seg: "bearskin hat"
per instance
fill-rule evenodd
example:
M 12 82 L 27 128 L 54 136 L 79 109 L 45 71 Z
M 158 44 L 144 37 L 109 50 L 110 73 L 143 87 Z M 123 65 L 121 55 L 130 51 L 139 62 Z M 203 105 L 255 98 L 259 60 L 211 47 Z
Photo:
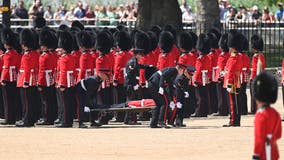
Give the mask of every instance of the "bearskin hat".
M 73 49 L 73 41 L 71 33 L 67 31 L 59 31 L 58 34 L 58 48 L 60 48 L 64 49 L 67 53 L 71 53 Z
M 79 50 L 79 46 L 78 46 L 76 37 L 77 33 L 78 32 L 72 31 L 71 31 L 73 43 L 73 49 L 71 50 L 75 51 Z
M 156 35 L 153 31 L 148 31 L 147 34 L 149 35 L 150 41 L 150 51 L 152 51 L 156 49 L 158 45 L 158 39 Z
M 33 32 L 29 29 L 23 29 L 20 34 L 20 44 L 25 46 L 31 49 L 34 49 L 35 47 L 35 42 L 36 44 L 35 37 L 35 36 Z
M 38 17 L 34 19 L 33 24 L 34 28 L 44 28 L 42 27 L 46 26 L 46 20 L 42 17 Z
M 125 25 L 119 24 L 116 28 L 120 31 L 127 31 L 127 29 Z
M 84 26 L 80 21 L 76 20 L 77 21 L 73 21 L 71 25 L 71 28 L 77 28 L 81 30 L 84 30 Z
M 58 28 L 58 30 L 64 31 L 65 30 L 69 30 L 69 27 L 67 25 L 63 24 L 61 24 Z M 72 29 L 74 29 L 73 27 Z M 77 29 L 77 28 L 76 27 L 76 29 Z
M 77 33 L 76 37 L 77 43 L 79 47 L 83 47 L 88 49 L 93 47 L 92 42 L 93 41 L 91 36 L 90 33 L 86 32 L 88 31 L 83 30 L 81 31 L 78 33 Z
M 192 41 L 192 48 L 195 48 L 196 46 L 197 41 L 198 37 L 197 36 L 194 32 L 190 31 L 189 34 L 191 35 Z
M 138 29 L 133 29 L 132 31 L 131 29 L 130 36 L 132 44 L 132 47 L 135 48 L 135 35 L 138 31 Z
M 131 40 L 130 36 L 128 32 L 122 30 L 122 31 L 117 32 L 115 37 L 116 45 L 117 46 L 123 51 L 127 51 L 131 49 Z
M 31 30 L 33 34 L 35 42 L 34 44 L 34 48 L 33 49 L 35 50 L 40 48 L 39 43 L 39 31 L 34 29 L 35 28 L 31 28 Z
M 241 33 L 240 33 L 236 30 L 231 30 L 228 35 L 228 46 L 229 48 L 233 48 L 237 50 L 237 51 L 241 51 L 243 46 L 243 43 L 241 41 L 242 37 Z
M 135 40 L 134 40 L 136 50 L 137 49 L 142 49 L 144 50 L 144 54 L 146 54 L 150 52 L 150 41 L 149 37 L 146 33 L 142 31 L 138 31 L 135 35 Z
M 277 99 L 278 87 L 278 83 L 275 77 L 269 73 L 265 71 L 256 76 L 253 82 L 253 93 L 256 99 L 262 102 L 269 103 L 269 104 L 274 103 L 275 103 Z
M 180 33 L 178 40 L 178 44 L 179 48 L 181 48 L 187 51 L 191 51 L 192 49 L 192 38 L 190 34 L 184 31 Z
M 161 33 L 159 39 L 159 46 L 163 51 L 165 53 L 169 53 L 171 50 L 174 44 L 174 38 L 172 34 L 170 33 L 172 32 L 164 31 L 162 32 Z
M 1 33 L 1 39 L 2 43 L 10 46 L 14 46 L 15 41 L 16 43 L 17 38 L 15 33 L 9 28 L 4 28 Z
M 202 34 L 199 35 L 197 42 L 196 49 L 200 51 L 202 55 L 203 54 L 207 54 L 209 53 L 211 48 L 210 47 L 210 37 L 209 39 L 208 35 L 202 33 Z
M 39 45 L 42 46 L 46 46 L 48 48 L 52 48 L 54 45 L 53 46 L 54 40 L 53 34 L 49 29 L 45 28 L 47 29 L 42 29 L 39 35 Z
M 210 48 L 219 48 L 218 43 L 218 39 L 214 33 L 208 33 L 207 36 L 209 37 L 210 41 Z
M 256 50 L 259 51 L 263 51 L 264 42 L 263 41 L 262 37 L 261 37 L 257 35 L 253 35 L 251 38 L 251 48 Z
M 217 27 L 214 27 L 210 29 L 209 32 L 210 33 L 216 34 L 215 35 L 217 38 L 219 40 L 221 36 L 221 32 L 220 31 Z
M 246 36 L 242 35 L 243 38 L 242 39 L 243 44 L 242 51 L 248 51 L 249 49 L 249 42 Z
M 158 38 L 162 30 L 160 26 L 156 25 L 154 26 L 150 29 L 150 30 L 154 32 L 155 33 Z
M 103 54 L 107 54 L 109 53 L 111 48 L 112 48 L 110 36 L 107 32 L 103 31 L 101 31 L 97 36 L 96 49 L 103 53 Z
M 224 52 L 228 52 L 229 51 L 228 42 L 228 33 L 226 33 L 222 34 L 222 36 L 220 38 L 219 42 L 219 46 Z
M 167 31 L 171 33 L 173 37 L 173 38 L 175 42 L 176 36 L 176 28 L 171 24 L 167 24 L 169 25 L 165 25 L 163 29 L 163 31 Z

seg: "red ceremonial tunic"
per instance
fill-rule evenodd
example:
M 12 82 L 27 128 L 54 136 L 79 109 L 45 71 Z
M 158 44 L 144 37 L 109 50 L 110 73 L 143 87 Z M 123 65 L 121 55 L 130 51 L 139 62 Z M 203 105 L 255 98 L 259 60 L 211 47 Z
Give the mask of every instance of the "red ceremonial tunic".
M 195 66 L 196 70 L 193 77 L 194 82 L 196 82 L 200 85 L 203 85 L 204 86 L 209 83 L 209 78 L 208 76 L 210 68 L 210 61 L 207 55 L 199 55 L 199 57 L 197 58 Z
M 238 88 L 240 88 L 240 75 L 242 67 L 242 62 L 241 64 L 242 58 L 240 55 L 241 54 L 236 53 L 236 54 L 231 55 L 228 60 L 225 67 L 226 73 L 224 79 L 224 88 L 228 88 L 226 87 L 230 86 L 235 89 Z
M 260 59 L 262 65 L 261 68 L 263 72 L 266 66 L 265 58 L 263 54 L 261 53 L 257 53 L 259 54 L 254 54 L 252 58 L 252 66 L 251 64 L 252 68 L 251 71 L 251 75 L 250 79 L 254 79 L 257 73 L 257 68 L 258 60 Z
M 266 108 L 262 108 L 258 109 L 255 115 L 254 126 L 254 155 L 259 155 L 261 160 L 266 160 L 265 144 L 267 139 L 267 136 L 271 136 L 273 137 L 269 140 L 271 147 L 271 160 L 278 160 L 279 158 L 279 152 L 278 147 L 276 141 L 281 138 L 282 131 L 281 122 L 281 118 L 279 114 L 274 108 L 270 107 L 264 107 Z
M 70 54 L 63 54 L 60 58 L 58 62 L 58 80 L 58 84 L 60 88 L 62 86 L 68 88 L 75 86 L 75 79 L 74 75 L 75 67 L 75 61 L 74 57 Z
M 42 52 L 44 53 L 40 55 L 39 60 L 39 69 L 38 80 L 37 84 L 40 86 L 46 86 L 48 87 L 54 84 L 55 84 L 55 73 L 56 63 L 53 63 L 57 61 L 57 60 L 53 53 L 47 52 Z
M 18 71 L 20 67 L 21 61 L 21 56 L 20 54 L 15 51 L 17 50 L 12 49 L 11 50 L 7 50 L 2 58 L 3 58 L 3 65 L 1 75 L 1 82 L 3 81 L 7 81 L 12 82 L 17 81 L 17 77 Z
M 123 51 L 125 52 L 120 51 L 122 52 L 118 52 L 115 56 L 114 69 L 113 67 L 114 73 L 114 82 L 120 84 L 124 84 L 124 78 L 126 73 L 125 66 L 126 68 L 126 64 L 132 56 L 128 51 Z
M 230 56 L 229 52 L 223 52 L 219 55 L 218 59 L 217 64 L 216 79 L 220 79 L 219 80 L 223 78 L 224 76 L 225 68 L 227 61 L 228 60 Z
M 241 54 L 242 58 L 242 65 L 243 63 L 241 74 L 240 80 L 241 78 L 241 83 L 247 83 L 249 81 L 250 71 L 250 60 L 249 56 L 245 53 L 243 53 Z
M 89 51 L 86 51 L 82 52 L 82 53 L 80 57 L 79 64 L 79 71 L 77 79 L 77 82 L 81 81 L 83 79 L 90 77 L 92 74 L 93 70 L 95 67 L 93 66 L 92 57 Z

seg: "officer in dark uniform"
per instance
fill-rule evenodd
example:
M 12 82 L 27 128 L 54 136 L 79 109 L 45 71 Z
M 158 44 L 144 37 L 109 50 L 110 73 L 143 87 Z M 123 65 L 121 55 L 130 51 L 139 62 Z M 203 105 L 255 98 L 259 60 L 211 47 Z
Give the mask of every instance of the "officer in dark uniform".
M 103 81 L 109 79 L 109 75 L 106 73 L 109 73 L 109 70 L 107 69 L 100 68 L 98 75 L 92 76 L 82 80 L 76 85 L 80 108 L 79 109 L 79 116 L 81 117 L 79 121 L 79 128 L 87 128 L 87 126 L 85 126 L 83 122 L 84 118 L 84 112 L 90 112 L 90 107 L 93 106 L 94 106 L 94 100 L 97 94 L 99 88 L 102 82 Z M 95 122 L 95 118 L 97 118 L 97 113 L 92 113 L 91 120 L 91 127 L 96 127 L 101 126 Z
M 152 117 L 150 125 L 151 128 L 161 128 L 163 127 L 168 128 L 168 127 L 165 122 L 166 122 L 167 117 L 168 107 L 169 106 L 172 108 L 175 106 L 173 100 L 172 102 L 173 94 L 174 90 L 173 83 L 177 75 L 182 75 L 184 72 L 185 68 L 181 65 L 176 65 L 176 67 L 169 67 L 158 71 L 151 76 L 148 82 L 149 82 L 149 92 L 151 95 L 156 104 L 156 109 L 155 107 L 152 111 Z M 168 102 L 168 100 L 171 100 L 170 105 Z

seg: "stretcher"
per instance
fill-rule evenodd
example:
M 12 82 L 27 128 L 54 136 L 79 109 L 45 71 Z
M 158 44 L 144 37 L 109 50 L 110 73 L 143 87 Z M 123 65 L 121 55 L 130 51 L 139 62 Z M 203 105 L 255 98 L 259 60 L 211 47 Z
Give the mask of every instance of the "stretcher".
M 93 108 L 89 110 L 91 111 L 102 111 L 109 112 L 113 111 L 126 112 L 143 112 L 150 111 L 156 107 L 156 105 L 153 99 L 141 99 L 143 100 L 131 101 L 124 103 L 116 104 L 108 106 L 104 105 L 97 105 Z

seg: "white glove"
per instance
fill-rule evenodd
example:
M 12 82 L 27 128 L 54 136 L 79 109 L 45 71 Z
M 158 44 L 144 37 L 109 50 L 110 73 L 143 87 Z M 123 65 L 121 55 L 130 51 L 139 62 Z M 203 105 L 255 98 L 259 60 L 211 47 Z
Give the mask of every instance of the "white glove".
M 174 110 L 175 106 L 175 103 L 172 101 L 171 100 L 169 107 L 170 105 L 171 110 Z
M 221 71 L 220 73 L 220 77 L 224 77 L 225 73 L 225 71 Z
M 226 89 L 230 94 L 232 89 L 232 88 L 226 88 Z
M 162 95 L 164 94 L 164 89 L 161 87 L 160 86 L 159 91 L 158 93 Z
M 184 98 L 189 98 L 189 93 L 188 92 L 184 92 Z
M 84 108 L 84 112 L 90 112 L 91 111 L 89 107 L 85 106 Z
M 182 108 L 182 103 L 178 102 L 177 103 L 177 108 L 180 109 Z
M 139 85 L 138 84 L 133 87 L 133 88 L 135 91 L 139 89 Z

